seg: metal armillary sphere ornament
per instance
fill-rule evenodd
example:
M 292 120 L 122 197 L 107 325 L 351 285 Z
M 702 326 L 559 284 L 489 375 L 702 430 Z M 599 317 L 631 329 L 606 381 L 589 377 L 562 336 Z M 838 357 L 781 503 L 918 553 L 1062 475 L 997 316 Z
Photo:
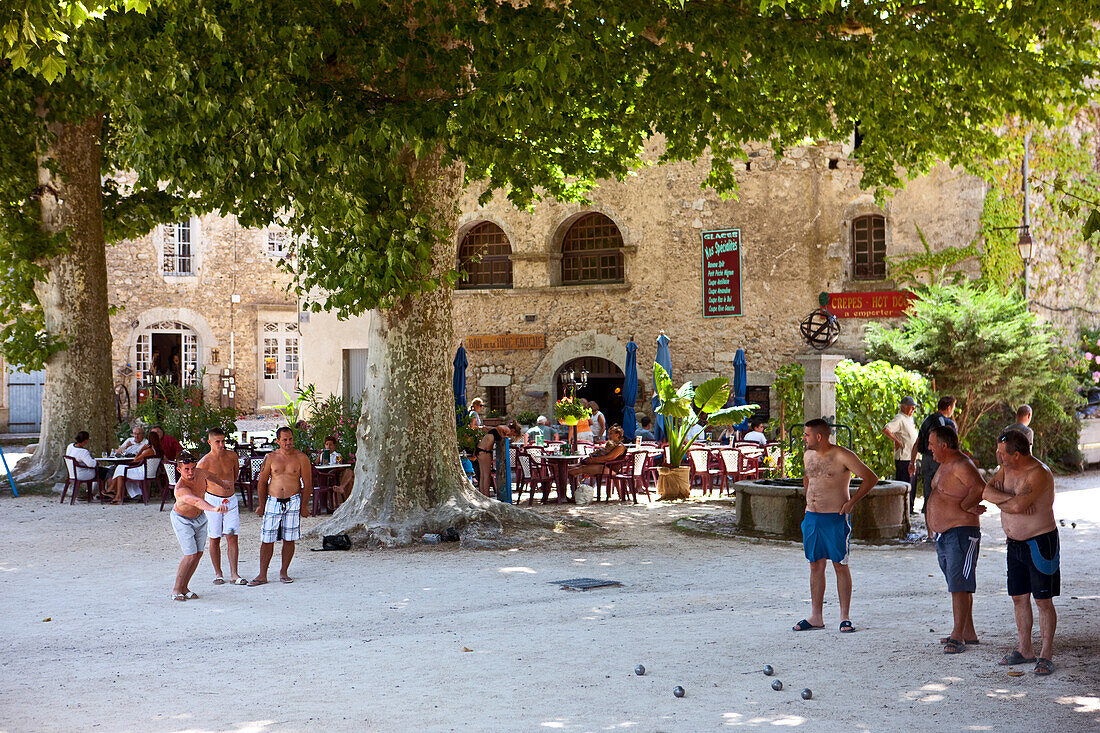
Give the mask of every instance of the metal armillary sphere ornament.
M 805 342 L 815 350 L 822 351 L 835 343 L 840 334 L 840 326 L 837 317 L 823 308 L 818 308 L 812 312 L 800 323 L 800 332 Z

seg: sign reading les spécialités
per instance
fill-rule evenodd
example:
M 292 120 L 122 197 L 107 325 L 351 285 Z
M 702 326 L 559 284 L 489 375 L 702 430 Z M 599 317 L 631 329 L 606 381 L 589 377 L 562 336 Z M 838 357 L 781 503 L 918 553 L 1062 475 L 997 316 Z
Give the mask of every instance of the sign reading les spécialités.
M 741 290 L 741 233 L 740 229 L 733 228 L 702 232 L 703 306 L 703 317 L 743 316 Z
M 902 316 L 916 296 L 908 291 L 881 291 L 872 292 L 828 293 L 828 303 L 825 308 L 839 318 L 884 318 Z
M 495 335 L 468 335 L 465 340 L 465 349 L 470 350 L 518 350 L 529 349 L 536 350 L 545 348 L 545 334 L 499 334 Z

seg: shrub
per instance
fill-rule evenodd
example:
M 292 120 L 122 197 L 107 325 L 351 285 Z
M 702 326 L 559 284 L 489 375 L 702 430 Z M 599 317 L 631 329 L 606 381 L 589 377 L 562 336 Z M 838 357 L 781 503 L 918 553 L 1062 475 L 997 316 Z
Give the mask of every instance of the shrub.
M 520 424 L 530 426 L 535 425 L 539 415 L 535 411 L 526 410 L 518 413 L 515 417 L 516 421 Z
M 132 418 L 148 426 L 161 425 L 168 434 L 176 437 L 184 447 L 198 450 L 200 454 L 209 451 L 206 441 L 208 430 L 217 427 L 230 434 L 236 431 L 237 411 L 233 408 L 221 408 L 204 402 L 201 389 L 194 386 L 185 387 L 169 384 L 159 384 L 147 400 L 136 406 Z

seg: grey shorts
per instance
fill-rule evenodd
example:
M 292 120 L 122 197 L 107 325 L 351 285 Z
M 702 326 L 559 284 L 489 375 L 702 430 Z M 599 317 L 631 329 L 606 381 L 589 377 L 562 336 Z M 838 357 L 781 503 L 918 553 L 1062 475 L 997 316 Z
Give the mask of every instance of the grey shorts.
M 971 526 L 962 526 L 952 528 L 941 534 L 936 543 L 938 561 L 947 581 L 948 591 L 952 593 L 959 592 L 975 593 L 976 587 L 976 564 L 980 548 L 981 529 Z
M 204 550 L 207 542 L 207 519 L 205 513 L 201 513 L 197 518 L 185 518 L 174 510 L 170 514 L 171 523 L 184 555 L 192 555 L 200 553 Z

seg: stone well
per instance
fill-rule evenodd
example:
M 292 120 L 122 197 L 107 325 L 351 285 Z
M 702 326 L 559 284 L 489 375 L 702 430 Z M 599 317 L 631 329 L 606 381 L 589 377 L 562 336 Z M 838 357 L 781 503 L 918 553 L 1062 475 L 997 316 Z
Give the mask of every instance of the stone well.
M 794 540 L 802 540 L 801 525 L 805 510 L 805 493 L 801 479 L 764 479 L 755 481 L 741 481 L 734 485 L 739 529 L 743 532 Z M 852 517 L 853 539 L 869 541 L 885 541 L 905 538 L 910 530 L 908 511 L 909 485 L 898 481 L 880 481 L 870 493 L 855 505 Z M 853 492 L 859 487 L 854 481 Z

